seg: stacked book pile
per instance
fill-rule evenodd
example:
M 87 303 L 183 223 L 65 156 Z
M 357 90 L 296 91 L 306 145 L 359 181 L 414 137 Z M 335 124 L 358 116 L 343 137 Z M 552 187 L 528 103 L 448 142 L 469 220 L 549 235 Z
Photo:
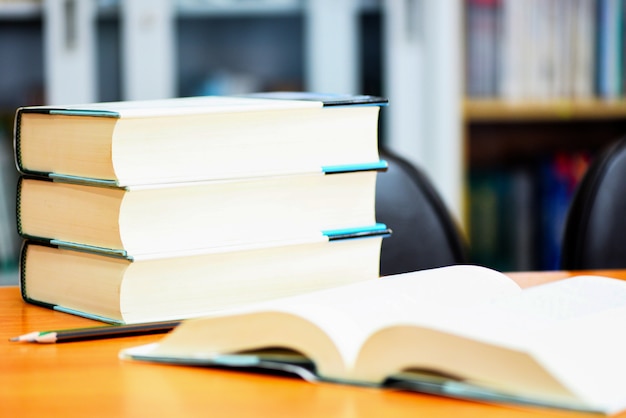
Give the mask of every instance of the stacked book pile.
M 379 277 L 380 242 L 390 231 L 375 216 L 375 187 L 377 172 L 387 167 L 378 154 L 378 116 L 385 99 L 369 96 L 332 96 L 303 93 L 269 93 L 240 97 L 198 97 L 139 102 L 120 102 L 58 107 L 44 106 L 18 108 L 15 125 L 15 155 L 20 173 L 17 201 L 18 232 L 25 239 L 20 260 L 20 283 L 25 301 L 112 323 L 137 323 L 189 318 L 245 304 Z

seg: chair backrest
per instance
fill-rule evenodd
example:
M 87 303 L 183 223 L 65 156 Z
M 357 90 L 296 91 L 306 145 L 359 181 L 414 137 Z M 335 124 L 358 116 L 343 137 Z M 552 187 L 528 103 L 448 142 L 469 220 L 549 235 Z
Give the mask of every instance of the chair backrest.
M 457 225 L 438 194 L 424 173 L 404 159 L 391 153 L 381 150 L 381 157 L 388 162 L 388 170 L 378 175 L 376 197 L 376 212 L 378 221 L 386 224 L 392 231 L 391 236 L 383 240 L 381 256 L 381 276 L 463 263 L 467 262 L 467 249 Z
M 570 205 L 564 229 L 561 259 L 561 268 L 569 270 L 584 269 L 597 269 L 626 268 L 626 136 L 605 149 L 593 160 L 578 186 Z

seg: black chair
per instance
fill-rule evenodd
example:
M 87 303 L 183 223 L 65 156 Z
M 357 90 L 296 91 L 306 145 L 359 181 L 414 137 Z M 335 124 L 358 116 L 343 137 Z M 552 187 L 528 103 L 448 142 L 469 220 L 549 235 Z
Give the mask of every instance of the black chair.
M 571 202 L 564 229 L 561 260 L 561 268 L 566 270 L 626 268 L 626 136 L 605 149 L 593 160 L 578 187 Z
M 386 224 L 393 231 L 391 236 L 383 240 L 381 256 L 381 275 L 387 275 L 457 264 L 467 263 L 467 247 L 454 220 L 436 191 L 424 173 L 404 159 L 387 151 L 381 151 L 381 158 L 388 162 L 388 171 L 378 174 L 376 197 L 376 212 L 378 221 Z

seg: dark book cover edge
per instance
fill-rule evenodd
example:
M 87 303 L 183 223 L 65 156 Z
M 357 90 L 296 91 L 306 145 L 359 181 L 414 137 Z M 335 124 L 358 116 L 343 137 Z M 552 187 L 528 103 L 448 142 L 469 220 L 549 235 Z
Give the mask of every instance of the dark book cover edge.
M 367 105 L 384 106 L 388 104 L 388 99 L 383 97 L 368 95 L 343 94 L 307 92 L 287 91 L 277 91 L 273 92 L 262 92 L 243 95 L 239 97 L 245 97 L 282 100 L 291 100 L 312 101 L 321 102 L 324 107 L 362 105 Z
M 28 241 L 32 245 L 41 245 L 61 249 L 74 251 L 126 260 L 132 262 L 133 258 L 125 250 L 101 247 L 93 246 L 85 244 L 77 243 L 44 237 L 25 234 L 21 234 L 22 238 Z

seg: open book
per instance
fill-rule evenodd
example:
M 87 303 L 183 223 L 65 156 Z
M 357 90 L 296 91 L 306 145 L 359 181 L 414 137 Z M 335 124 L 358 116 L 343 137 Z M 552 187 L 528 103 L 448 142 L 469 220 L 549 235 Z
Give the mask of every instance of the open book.
M 132 348 L 120 353 L 121 358 L 182 364 L 264 368 L 293 371 L 308 379 L 365 385 L 390 386 L 470 398 L 491 399 L 611 413 L 626 409 L 626 339 L 623 334 L 626 324 L 626 282 L 602 277 L 581 276 L 522 290 L 508 277 L 492 270 L 475 266 L 453 266 L 377 279 L 261 304 L 244 309 L 186 321 L 157 344 Z

